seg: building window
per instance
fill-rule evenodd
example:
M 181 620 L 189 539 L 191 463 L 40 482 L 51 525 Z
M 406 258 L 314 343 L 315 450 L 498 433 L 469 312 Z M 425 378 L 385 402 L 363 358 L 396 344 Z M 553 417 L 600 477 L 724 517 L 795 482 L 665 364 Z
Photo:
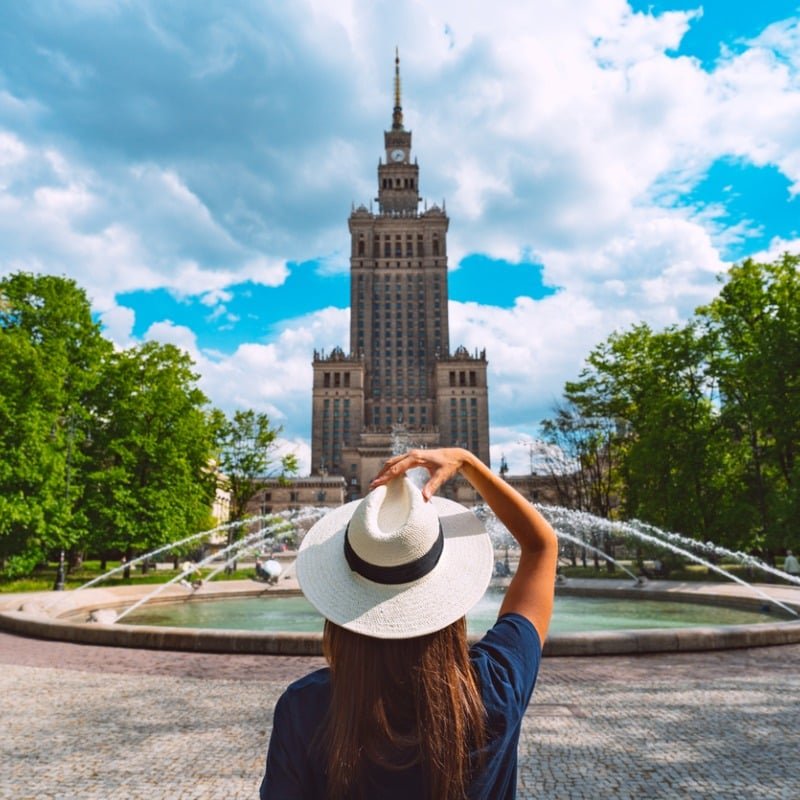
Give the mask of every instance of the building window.
M 344 386 L 346 387 L 350 387 L 351 383 L 351 375 L 349 372 L 345 372 L 347 373 L 344 373 Z
M 450 371 L 449 374 L 449 385 L 453 388 L 456 384 L 455 371 Z
M 323 385 L 325 388 L 329 388 L 331 383 L 330 378 L 330 374 L 329 372 L 325 372 L 323 376 Z

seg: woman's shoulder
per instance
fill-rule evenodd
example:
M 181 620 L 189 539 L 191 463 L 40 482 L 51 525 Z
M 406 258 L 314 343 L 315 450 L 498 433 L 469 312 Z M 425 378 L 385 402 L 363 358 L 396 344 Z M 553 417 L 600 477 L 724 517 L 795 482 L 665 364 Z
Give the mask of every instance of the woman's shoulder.
M 541 641 L 536 629 L 530 620 L 520 614 L 512 612 L 502 615 L 478 642 L 472 645 L 471 652 L 475 653 L 509 649 L 514 653 L 524 652 L 529 655 L 541 655 Z
M 279 697 L 274 710 L 274 723 L 280 730 L 292 728 L 304 739 L 310 737 L 326 713 L 330 700 L 330 669 L 324 668 L 306 675 L 290 684 Z
M 326 667 L 312 672 L 293 682 L 284 691 L 283 696 L 292 699 L 311 696 L 312 695 L 330 692 L 330 669 Z
M 541 658 L 541 642 L 535 627 L 525 616 L 510 612 L 500 617 L 492 628 L 476 643 L 470 648 L 470 657 L 480 681 L 485 703 L 511 702 L 527 705 L 537 677 Z

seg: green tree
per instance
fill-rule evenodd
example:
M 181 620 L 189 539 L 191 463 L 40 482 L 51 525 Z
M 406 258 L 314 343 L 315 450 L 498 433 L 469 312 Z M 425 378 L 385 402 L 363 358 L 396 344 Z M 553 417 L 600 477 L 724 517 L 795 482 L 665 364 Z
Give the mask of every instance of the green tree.
M 218 411 L 216 418 L 219 468 L 226 480 L 230 493 L 230 521 L 235 522 L 246 519 L 248 503 L 259 487 L 264 478 L 277 473 L 282 478 L 296 473 L 298 468 L 297 459 L 292 453 L 277 457 L 277 440 L 282 428 L 272 426 L 267 414 L 248 410 L 236 410 L 230 418 Z M 240 528 L 229 528 L 228 545 L 233 544 Z
M 16 273 L 0 281 L 0 556 L 7 560 L 7 572 L 27 571 L 51 550 L 71 547 L 85 532 L 85 520 L 78 510 L 82 493 L 83 443 L 87 435 L 86 397 L 98 380 L 99 368 L 111 348 L 93 319 L 86 295 L 73 281 L 60 277 Z
M 800 465 L 797 458 L 800 445 L 800 256 L 786 254 L 773 263 L 758 263 L 749 259 L 731 269 L 717 298 L 697 313 L 710 341 L 710 368 L 719 384 L 722 420 L 729 432 L 743 466 L 738 514 L 750 524 L 749 539 L 770 559 L 779 548 L 797 545 L 797 521 L 800 517 Z
M 544 440 L 549 446 L 544 455 L 545 465 L 556 489 L 560 505 L 586 511 L 604 518 L 610 518 L 618 500 L 619 490 L 616 484 L 619 440 L 617 426 L 613 419 L 600 416 L 587 417 L 573 399 L 566 397 L 555 405 L 553 418 L 544 419 L 541 424 Z
M 128 557 L 184 537 L 187 533 L 203 529 L 208 522 L 216 481 L 211 465 L 214 452 L 214 428 L 206 397 L 197 387 L 191 358 L 175 346 L 152 343 L 115 353 L 107 360 L 100 383 L 92 397 L 93 432 L 89 450 L 92 467 L 85 492 L 85 507 L 92 538 L 89 544 L 102 551 L 112 548 L 123 550 Z
M 282 429 L 271 425 L 268 415 L 250 410 L 236 410 L 230 419 L 218 412 L 216 420 L 219 466 L 227 481 L 230 492 L 230 520 L 239 521 L 246 517 L 248 503 L 257 490 L 263 478 L 274 475 L 277 470 L 281 477 L 294 474 L 297 470 L 297 459 L 292 453 L 277 458 L 277 441 Z
M 621 435 L 618 464 L 620 481 L 624 488 L 622 500 L 625 513 L 660 526 L 704 538 L 726 539 L 729 533 L 726 503 L 728 498 L 727 439 L 715 402 L 715 384 L 707 369 L 707 342 L 692 324 L 655 333 L 645 324 L 612 336 L 592 352 L 578 381 L 567 384 L 567 396 L 590 418 L 599 417 L 615 421 Z

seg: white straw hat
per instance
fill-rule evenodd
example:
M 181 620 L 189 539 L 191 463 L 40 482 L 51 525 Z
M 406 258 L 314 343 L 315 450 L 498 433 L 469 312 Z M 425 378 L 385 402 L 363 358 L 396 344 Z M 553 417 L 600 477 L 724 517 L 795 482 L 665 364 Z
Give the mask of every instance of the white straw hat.
M 346 629 L 376 638 L 405 639 L 440 630 L 460 618 L 483 596 L 492 575 L 494 557 L 493 548 L 480 520 L 469 510 L 456 502 L 437 497 L 426 503 L 420 491 L 404 476 L 374 490 L 362 500 L 351 502 L 328 513 L 308 531 L 299 549 L 296 565 L 297 578 L 307 599 L 324 617 Z

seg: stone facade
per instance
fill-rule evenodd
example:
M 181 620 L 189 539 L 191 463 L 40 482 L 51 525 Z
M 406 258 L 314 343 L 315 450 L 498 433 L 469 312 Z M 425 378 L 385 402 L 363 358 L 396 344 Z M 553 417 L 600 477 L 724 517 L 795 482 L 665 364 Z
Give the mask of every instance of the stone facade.
M 277 478 L 265 479 L 259 489 L 248 502 L 247 513 L 254 516 L 265 515 L 290 510 L 295 510 L 305 507 L 337 507 L 343 504 L 345 496 L 345 482 L 343 477 L 330 475 L 304 478 L 294 478 L 283 481 Z
M 462 347 L 449 351 L 447 233 L 449 222 L 444 206 L 430 205 L 420 210 L 419 167 L 411 152 L 411 132 L 404 129 L 400 93 L 399 59 L 395 64 L 395 101 L 391 130 L 384 132 L 385 157 L 378 162 L 378 212 L 360 204 L 348 218 L 351 238 L 350 349 L 346 352 L 337 346 L 329 353 L 313 353 L 312 475 L 341 475 L 347 480 L 347 500 L 363 496 L 373 475 L 397 446 L 465 446 L 489 465 L 487 362 L 485 351 L 470 353 Z
M 558 497 L 554 483 L 550 476 L 535 475 L 525 475 L 505 476 L 505 480 L 527 499 L 536 504 L 553 505 L 558 505 Z M 459 475 L 445 484 L 440 491 L 441 496 L 458 502 L 467 507 L 471 507 L 483 504 L 484 501 L 480 495 L 467 480 Z

